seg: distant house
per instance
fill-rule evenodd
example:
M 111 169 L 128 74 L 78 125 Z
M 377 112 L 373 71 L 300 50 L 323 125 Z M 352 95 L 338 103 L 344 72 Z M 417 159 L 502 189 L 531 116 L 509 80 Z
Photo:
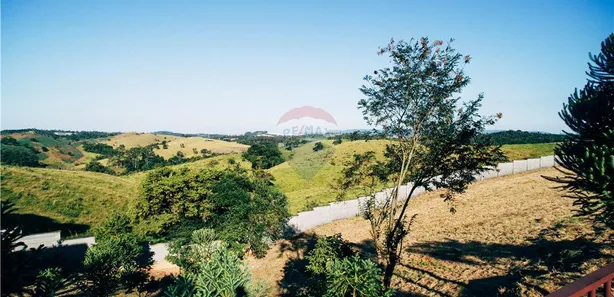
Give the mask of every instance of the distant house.
M 274 137 L 277 135 L 267 133 L 265 134 L 261 134 L 255 135 L 258 137 Z
M 64 136 L 69 136 L 73 134 L 72 132 L 54 132 L 55 135 Z

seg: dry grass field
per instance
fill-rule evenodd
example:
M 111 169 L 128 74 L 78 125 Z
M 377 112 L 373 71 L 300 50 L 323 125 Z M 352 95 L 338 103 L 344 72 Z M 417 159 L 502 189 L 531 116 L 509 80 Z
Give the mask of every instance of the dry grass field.
M 553 189 L 553 184 L 543 179 L 542 175 L 555 176 L 558 172 L 554 169 L 544 169 L 536 171 L 478 182 L 456 200 L 456 214 L 450 213 L 448 204 L 443 202 L 437 192 L 420 195 L 410 202 L 410 213 L 418 215 L 408 239 L 404 246 L 405 252 L 395 274 L 394 286 L 400 289 L 400 296 L 541 296 L 604 265 L 614 257 L 614 246 L 605 244 L 608 234 L 596 235 L 588 221 L 573 217 L 571 200 L 563 198 L 558 190 Z M 275 296 L 295 296 L 306 278 L 302 271 L 306 263 L 302 256 L 312 244 L 314 235 L 330 235 L 338 233 L 367 255 L 375 255 L 370 240 L 368 222 L 361 218 L 336 221 L 317 228 L 304 235 L 275 244 L 264 259 L 248 259 L 249 266 L 255 278 L 267 281 L 275 287 Z
M 180 137 L 173 140 L 168 143 L 168 149 L 163 149 L 160 145 L 160 148 L 154 150 L 155 153 L 167 159 L 175 156 L 178 151 L 183 152 L 186 157 L 196 156 L 200 155 L 201 149 L 207 149 L 215 153 L 222 154 L 226 154 L 237 153 L 246 151 L 249 146 L 243 144 L 199 137 L 192 137 L 182 138 Z M 194 153 L 194 149 L 196 149 L 196 153 Z
M 117 135 L 113 137 L 105 143 L 116 148 L 123 144 L 126 148 L 130 148 L 140 146 L 145 146 L 156 143 L 167 142 L 168 148 L 164 149 L 161 145 L 158 149 L 154 149 L 155 153 L 167 159 L 175 156 L 178 151 L 183 152 L 186 157 L 200 155 L 200 149 L 207 149 L 215 153 L 226 154 L 246 151 L 248 146 L 243 144 L 199 137 L 182 137 L 169 135 L 145 133 L 136 133 L 132 132 Z M 196 153 L 193 152 L 196 148 Z
M 172 141 L 181 137 L 174 136 L 170 135 L 166 135 L 146 133 L 141 133 L 129 132 L 116 135 L 103 143 L 105 143 L 114 147 L 115 148 L 120 147 L 118 146 L 123 145 L 128 149 L 133 147 L 142 146 L 146 146 L 155 143 L 159 143 L 165 140 L 168 141 Z

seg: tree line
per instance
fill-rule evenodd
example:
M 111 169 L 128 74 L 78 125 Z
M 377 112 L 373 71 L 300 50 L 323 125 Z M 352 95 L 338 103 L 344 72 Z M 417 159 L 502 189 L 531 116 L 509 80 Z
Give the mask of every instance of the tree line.
M 526 144 L 543 143 L 547 143 L 560 142 L 564 140 L 565 136 L 562 134 L 555 134 L 536 132 L 530 132 L 518 130 L 509 130 L 507 131 L 501 131 L 487 134 L 487 135 L 495 145 L 516 144 Z
M 120 134 L 120 132 L 113 132 L 91 131 L 82 131 L 60 130 L 52 130 L 36 129 L 33 128 L 29 129 L 8 129 L 0 131 L 0 135 L 7 135 L 15 133 L 28 133 L 32 132 L 36 134 L 44 135 L 58 139 L 59 138 L 63 138 L 75 141 L 83 140 L 88 139 L 105 138 L 114 136 Z

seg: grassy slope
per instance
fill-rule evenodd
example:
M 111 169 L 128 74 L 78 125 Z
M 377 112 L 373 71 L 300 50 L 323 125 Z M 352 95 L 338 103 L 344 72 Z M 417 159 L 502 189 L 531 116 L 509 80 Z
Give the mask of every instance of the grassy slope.
M 549 292 L 608 263 L 614 256 L 614 246 L 604 243 L 608 232 L 600 237 L 591 229 L 591 222 L 573 217 L 573 200 L 561 198 L 561 192 L 553 188 L 553 183 L 546 180 L 541 175 L 555 176 L 559 174 L 554 168 L 535 171 L 484 181 L 470 186 L 467 192 L 457 198 L 455 204 L 456 214 L 450 213 L 450 205 L 442 201 L 438 191 L 415 197 L 409 204 L 409 214 L 417 214 L 407 242 L 403 245 L 404 253 L 392 284 L 410 296 L 471 296 L 544 296 L 535 290 L 535 285 Z M 291 288 L 298 288 L 305 277 L 299 272 L 309 235 L 284 241 L 274 245 L 264 259 L 247 259 L 254 278 L 266 281 L 274 286 L 278 284 Z M 361 218 L 336 221 L 316 228 L 312 231 L 319 235 L 332 235 L 338 233 L 368 255 L 373 255 L 369 232 L 369 223 Z M 517 284 L 520 291 L 515 295 L 510 294 Z M 278 288 L 276 296 L 285 293 Z M 283 272 L 292 271 L 284 277 Z M 293 292 L 284 292 L 291 296 Z
M 349 158 L 355 153 L 362 153 L 370 150 L 377 151 L 380 158 L 388 141 L 383 140 L 367 141 L 345 141 L 339 145 L 333 145 L 331 140 L 323 141 L 325 149 L 316 153 L 312 150 L 314 143 L 308 143 L 295 149 L 289 154 L 290 160 L 268 170 L 276 179 L 275 183 L 289 198 L 291 214 L 320 205 L 324 205 L 329 202 L 335 201 L 337 193 L 334 189 L 335 180 L 341 176 L 341 169 L 343 162 Z M 554 142 L 546 144 L 535 144 L 505 145 L 501 148 L 511 161 L 553 154 Z M 361 194 L 355 191 L 350 193 L 349 197 L 354 197 Z
M 142 146 L 146 146 L 155 143 L 159 143 L 165 140 L 167 141 L 172 141 L 181 138 L 176 136 L 156 134 L 144 133 L 137 133 L 132 132 L 128 133 L 125 133 L 114 136 L 109 140 L 103 142 L 116 148 L 121 145 L 123 145 L 128 149 L 133 147 Z
M 275 177 L 275 183 L 288 197 L 291 214 L 316 205 L 322 205 L 336 200 L 337 192 L 333 189 L 335 181 L 340 177 L 343 162 L 349 159 L 355 153 L 361 153 L 372 150 L 378 152 L 380 156 L 387 142 L 380 140 L 366 142 L 362 141 L 344 142 L 339 145 L 332 145 L 332 140 L 324 140 L 325 149 L 318 152 L 313 151 L 314 142 L 308 143 L 293 150 L 290 160 L 268 170 Z M 350 198 L 360 193 L 351 193 Z
M 175 155 L 178 151 L 182 151 L 186 157 L 196 156 L 200 154 L 200 149 L 207 149 L 215 153 L 226 154 L 246 151 L 249 146 L 234 142 L 229 142 L 218 140 L 199 137 L 189 137 L 187 138 L 178 138 L 168 143 L 168 149 L 163 149 L 162 147 L 154 150 L 157 154 L 167 159 Z M 195 147 L 197 153 L 192 152 Z M 183 149 L 181 146 L 183 144 Z
M 16 204 L 17 212 L 23 214 L 33 214 L 51 219 L 59 223 L 73 223 L 94 226 L 108 215 L 112 210 L 124 207 L 136 197 L 139 179 L 113 176 L 99 173 L 39 168 L 30 168 L 2 166 L 2 200 L 11 200 Z
M 557 143 L 541 143 L 539 144 L 519 144 L 503 145 L 502 149 L 506 156 L 511 160 L 520 160 L 530 158 L 537 158 L 542 156 L 553 155 L 553 150 Z

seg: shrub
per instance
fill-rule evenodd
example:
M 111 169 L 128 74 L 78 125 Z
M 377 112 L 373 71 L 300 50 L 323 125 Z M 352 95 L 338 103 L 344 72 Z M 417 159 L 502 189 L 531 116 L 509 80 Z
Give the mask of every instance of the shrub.
M 212 296 L 229 297 L 242 296 L 265 297 L 267 292 L 252 282 L 250 274 L 246 264 L 241 260 L 235 252 L 222 248 L 211 253 L 210 257 L 197 259 L 196 269 L 192 272 L 182 272 L 182 275 L 176 279 L 173 285 L 169 286 L 164 295 L 170 297 L 189 296 Z
M 200 261 L 206 261 L 210 260 L 215 252 L 225 249 L 227 246 L 223 241 L 219 240 L 213 229 L 200 229 L 192 232 L 191 236 L 186 239 L 181 238 L 173 241 L 169 244 L 169 254 L 165 257 L 168 261 L 180 267 L 184 271 L 190 273 L 194 273 L 198 271 Z
M 195 171 L 184 168 L 176 170 L 165 168 L 149 173 L 141 185 L 141 194 L 136 205 L 136 218 L 143 232 L 160 239 L 169 239 L 176 238 L 170 232 L 182 233 L 181 229 L 197 227 L 189 231 L 205 227 L 214 229 L 220 238 L 230 244 L 232 249 L 239 250 L 246 248 L 262 256 L 271 241 L 281 236 L 288 214 L 286 197 L 274 188 L 270 181 L 257 175 L 250 176 L 245 170 L 236 167 L 222 171 L 209 168 Z M 184 222 L 192 222 L 184 227 Z M 180 229 L 173 231 L 173 226 Z
M 321 150 L 325 148 L 324 147 L 322 143 L 320 142 L 316 142 L 313 148 L 313 151 L 317 151 L 316 152 Z
M 57 292 L 66 287 L 67 282 L 62 275 L 62 270 L 59 268 L 48 268 L 39 272 L 35 282 L 35 285 L 32 296 L 37 297 L 52 297 L 56 296 Z
M 48 152 L 49 150 L 46 146 L 42 146 L 42 148 L 41 146 L 42 152 Z
M 390 289 L 385 290 L 382 284 L 383 274 L 376 263 L 366 259 L 362 259 L 357 255 L 356 256 L 335 260 L 332 264 L 327 275 L 327 282 L 328 288 L 325 296 L 330 297 L 344 297 L 348 296 L 357 297 L 389 297 L 393 296 L 394 291 Z
M 0 143 L 3 145 L 7 145 L 18 146 L 20 145 L 18 141 L 14 138 L 10 136 L 5 136 L 7 137 L 3 137 L 0 139 Z
M 213 152 L 207 149 L 202 149 L 201 148 L 200 153 L 204 156 L 208 155 L 212 153 Z
M 95 160 L 86 164 L 85 170 L 87 171 L 105 173 L 110 174 L 114 174 L 114 172 L 110 169 L 104 166 L 99 162 Z
M 153 262 L 151 253 L 148 244 L 140 239 L 140 237 L 133 233 L 127 217 L 122 214 L 115 213 L 98 228 L 94 230 L 97 242 L 86 251 L 84 263 L 84 275 L 86 282 L 85 292 L 91 296 L 108 296 L 113 294 L 121 287 L 130 290 L 138 287 L 146 278 L 146 272 Z
M 37 153 L 30 148 L 25 147 L 21 146 L 8 145 L 4 144 L 0 149 L 1 159 L 2 163 L 10 165 L 27 166 L 32 167 L 36 167 L 40 166 L 38 159 Z
M 337 137 L 333 142 L 333 145 L 337 145 L 342 143 L 342 141 L 341 137 Z
M 332 236 L 318 238 L 314 249 L 310 251 L 306 257 L 309 263 L 306 270 L 316 275 L 324 275 L 329 271 L 330 267 L 334 261 L 354 255 L 354 253 L 351 249 L 347 241 L 343 240 L 340 233 Z

